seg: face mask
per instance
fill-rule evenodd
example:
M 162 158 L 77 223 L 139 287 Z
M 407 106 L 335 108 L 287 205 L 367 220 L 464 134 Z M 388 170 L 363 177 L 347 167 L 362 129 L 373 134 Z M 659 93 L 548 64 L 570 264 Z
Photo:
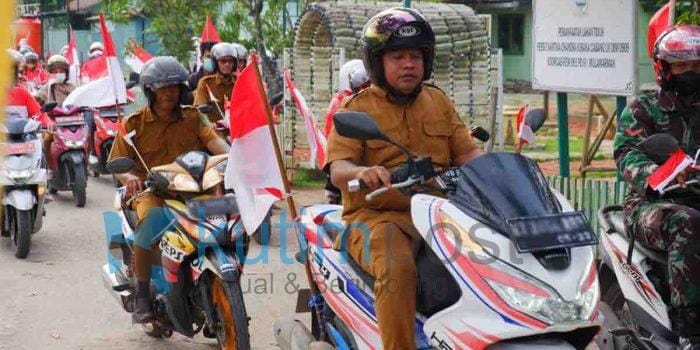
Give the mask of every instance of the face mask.
M 64 73 L 58 73 L 54 75 L 54 80 L 59 83 L 61 83 L 65 82 L 66 78 L 66 74 Z
M 685 96 L 694 94 L 700 90 L 700 73 L 690 71 L 680 74 L 676 75 L 672 75 L 670 81 L 671 81 L 673 90 L 677 92 L 680 95 Z
M 35 64 L 29 63 L 25 65 L 28 67 L 26 68 L 30 68 L 28 69 L 33 70 L 35 68 Z
M 204 70 L 208 72 L 212 72 L 214 70 L 212 58 L 205 58 L 203 64 Z

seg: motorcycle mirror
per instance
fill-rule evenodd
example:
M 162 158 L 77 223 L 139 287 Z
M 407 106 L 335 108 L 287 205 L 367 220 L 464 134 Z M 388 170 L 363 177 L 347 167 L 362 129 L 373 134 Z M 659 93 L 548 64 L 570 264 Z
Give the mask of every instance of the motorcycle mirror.
M 540 108 L 536 108 L 529 111 L 525 116 L 526 123 L 530 126 L 531 130 L 535 133 L 542 127 L 546 119 L 546 113 L 544 109 Z
M 368 114 L 361 112 L 340 112 L 335 114 L 333 118 L 335 128 L 339 135 L 350 138 L 364 141 L 371 140 L 377 140 L 390 141 L 388 137 L 384 134 L 372 118 Z
M 58 103 L 54 101 L 53 102 L 49 102 L 45 104 L 41 107 L 41 111 L 44 112 L 48 112 L 54 110 L 58 105 Z
M 212 113 L 212 109 L 213 110 L 211 106 L 206 104 L 201 105 L 197 106 L 198 111 L 203 114 L 208 114 Z
M 139 83 L 136 81 L 130 81 L 126 83 L 126 89 L 130 89 L 137 85 Z
M 638 144 L 638 149 L 657 164 L 663 164 L 679 147 L 678 140 L 668 134 L 663 133 L 661 134 L 655 134 L 648 137 Z
M 486 142 L 490 139 L 490 135 L 489 132 L 482 127 L 476 127 L 471 129 L 470 134 L 473 137 L 482 142 Z
M 190 214 L 195 217 L 206 217 L 220 215 L 225 215 L 238 214 L 239 210 L 234 196 L 224 196 L 206 200 L 189 201 L 187 204 Z
M 122 157 L 108 162 L 106 165 L 106 169 L 113 174 L 122 174 L 127 173 L 133 169 L 136 165 L 134 161 L 128 158 Z
M 284 96 L 284 92 L 280 92 L 270 97 L 269 102 L 270 106 L 275 106 L 281 103 L 282 100 Z

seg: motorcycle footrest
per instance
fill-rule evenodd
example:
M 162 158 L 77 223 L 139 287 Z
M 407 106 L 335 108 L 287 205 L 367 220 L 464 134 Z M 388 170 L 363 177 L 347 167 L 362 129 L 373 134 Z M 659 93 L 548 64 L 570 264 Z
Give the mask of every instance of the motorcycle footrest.
M 128 284 L 122 284 L 120 285 L 114 286 L 112 287 L 114 291 L 119 292 L 127 291 L 131 289 L 131 286 Z

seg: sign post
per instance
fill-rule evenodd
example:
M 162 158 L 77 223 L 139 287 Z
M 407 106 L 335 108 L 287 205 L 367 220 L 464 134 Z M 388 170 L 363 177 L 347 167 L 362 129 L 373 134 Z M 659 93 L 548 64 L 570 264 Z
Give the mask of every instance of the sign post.
M 635 94 L 638 86 L 636 68 L 636 0 L 597 0 L 563 1 L 533 0 L 533 73 L 532 86 L 534 90 L 557 91 L 560 176 L 569 176 L 569 154 L 567 93 L 572 92 L 588 94 L 604 94 L 618 96 L 630 96 Z M 618 97 L 618 109 L 624 99 Z

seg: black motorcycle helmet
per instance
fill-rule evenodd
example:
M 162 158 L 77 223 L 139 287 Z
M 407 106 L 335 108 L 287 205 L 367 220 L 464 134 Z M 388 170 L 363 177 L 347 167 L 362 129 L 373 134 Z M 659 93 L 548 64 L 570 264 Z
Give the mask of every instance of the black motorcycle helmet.
M 188 91 L 187 82 L 188 73 L 184 67 L 178 60 L 171 56 L 159 56 L 152 59 L 145 64 L 140 75 L 140 83 L 142 90 L 148 101 L 149 106 L 153 104 L 155 97 L 154 91 L 162 87 L 174 85 L 180 85 L 180 104 L 186 104 Z
M 362 38 L 364 42 L 363 59 L 365 67 L 373 83 L 384 88 L 390 88 L 385 78 L 381 59 L 384 52 L 391 50 L 413 48 L 421 49 L 423 53 L 424 65 L 424 80 L 430 79 L 432 72 L 435 47 L 435 36 L 431 26 L 423 16 L 414 9 L 396 7 L 382 11 L 371 18 L 363 28 Z

